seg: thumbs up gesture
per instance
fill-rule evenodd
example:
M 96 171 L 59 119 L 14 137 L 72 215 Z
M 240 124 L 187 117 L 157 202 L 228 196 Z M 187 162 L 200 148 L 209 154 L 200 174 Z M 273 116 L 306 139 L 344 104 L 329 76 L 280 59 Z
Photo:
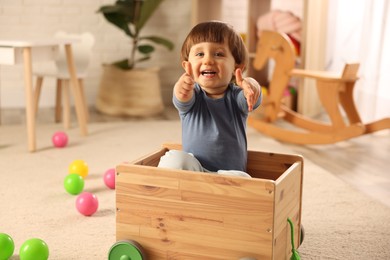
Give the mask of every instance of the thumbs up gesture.
M 195 81 L 194 81 L 192 73 L 191 63 L 187 61 L 184 61 L 183 64 L 185 71 L 176 83 L 174 87 L 174 94 L 178 100 L 182 102 L 186 102 L 190 100 L 192 98 Z
M 249 77 L 245 78 L 243 78 L 242 74 L 242 70 L 238 67 L 235 72 L 236 83 L 242 90 L 243 88 L 245 99 L 246 97 L 248 107 L 248 111 L 251 112 L 253 109 L 253 107 L 256 103 L 260 95 L 260 86 L 258 82 L 254 79 Z

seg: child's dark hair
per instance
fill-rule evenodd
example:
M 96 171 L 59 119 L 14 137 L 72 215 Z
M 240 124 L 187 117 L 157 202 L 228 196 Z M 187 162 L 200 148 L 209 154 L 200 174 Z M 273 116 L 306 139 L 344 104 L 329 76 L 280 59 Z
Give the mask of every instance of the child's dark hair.
M 248 62 L 248 52 L 244 42 L 240 36 L 233 28 L 233 27 L 226 23 L 218 21 L 209 21 L 207 22 L 199 23 L 192 29 L 186 38 L 182 46 L 181 55 L 181 61 L 188 61 L 188 57 L 192 46 L 199 43 L 204 42 L 225 43 L 225 40 L 233 56 L 236 64 L 240 65 L 244 65 L 244 70 Z

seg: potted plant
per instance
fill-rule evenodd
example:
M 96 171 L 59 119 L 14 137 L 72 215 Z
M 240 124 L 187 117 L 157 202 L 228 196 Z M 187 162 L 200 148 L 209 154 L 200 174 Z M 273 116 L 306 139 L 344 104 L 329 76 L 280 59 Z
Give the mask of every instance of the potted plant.
M 125 33 L 131 40 L 131 45 L 129 56 L 125 58 L 108 65 L 104 65 L 98 96 L 96 102 L 96 107 L 99 111 L 107 114 L 116 115 L 146 116 L 153 115 L 160 113 L 164 108 L 161 96 L 159 73 L 159 68 L 142 68 L 136 67 L 139 63 L 150 59 L 156 45 L 160 45 L 165 47 L 169 50 L 173 49 L 174 45 L 170 40 L 157 36 L 142 36 L 141 32 L 147 22 L 163 0 L 118 0 L 112 5 L 107 5 L 101 6 L 97 12 L 102 14 L 107 21 Z

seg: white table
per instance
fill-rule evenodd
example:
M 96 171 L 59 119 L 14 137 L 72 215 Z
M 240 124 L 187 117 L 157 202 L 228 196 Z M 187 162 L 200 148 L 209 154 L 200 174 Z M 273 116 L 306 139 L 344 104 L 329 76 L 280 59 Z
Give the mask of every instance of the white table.
M 71 85 L 74 98 L 77 118 L 80 127 L 81 135 L 85 136 L 88 134 L 87 125 L 84 96 L 81 92 L 77 78 L 72 51 L 71 44 L 76 41 L 73 39 L 61 39 L 52 38 L 48 39 L 27 39 L 10 40 L 0 39 L 0 65 L 11 65 L 23 63 L 24 67 L 25 94 L 26 110 L 26 119 L 28 143 L 28 150 L 33 153 L 36 149 L 36 122 L 34 110 L 34 93 L 32 67 L 33 61 L 55 59 L 59 47 L 64 46 L 68 65 L 68 69 L 71 76 Z

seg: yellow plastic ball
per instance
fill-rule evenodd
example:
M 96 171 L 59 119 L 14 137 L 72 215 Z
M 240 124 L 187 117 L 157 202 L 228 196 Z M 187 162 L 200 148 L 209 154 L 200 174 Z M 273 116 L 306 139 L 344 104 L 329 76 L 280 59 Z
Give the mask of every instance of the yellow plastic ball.
M 261 87 L 262 93 L 265 97 L 266 96 L 268 95 L 268 89 L 265 87 Z
M 88 173 L 88 166 L 86 162 L 82 160 L 74 160 L 69 166 L 69 174 L 75 173 L 80 175 L 81 177 L 85 179 L 87 177 Z

